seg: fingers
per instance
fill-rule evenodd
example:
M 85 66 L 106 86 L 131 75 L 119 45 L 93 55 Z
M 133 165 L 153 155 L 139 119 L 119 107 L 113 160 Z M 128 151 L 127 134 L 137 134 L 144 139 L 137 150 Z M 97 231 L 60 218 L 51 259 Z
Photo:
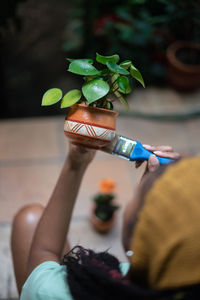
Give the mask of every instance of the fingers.
M 167 145 L 168 146 L 157 146 L 143 145 L 144 147 L 145 148 L 150 151 L 152 152 L 156 151 L 169 152 L 173 152 L 173 148 L 172 147 Z
M 169 158 L 176 159 L 180 158 L 180 153 L 174 152 L 172 147 L 170 146 L 157 146 L 143 145 L 146 149 L 150 151 L 154 154 L 158 156 Z
M 91 152 L 91 153 L 95 152 L 95 150 L 90 148 L 88 148 L 85 146 L 73 143 L 74 142 L 70 142 L 70 149 L 73 151 L 75 151 L 82 154 Z
M 147 167 L 150 172 L 154 172 L 159 166 L 159 162 L 155 155 L 151 155 L 149 158 L 149 159 L 147 163 Z
M 148 171 L 153 172 L 159 167 L 159 162 L 155 155 L 152 154 L 149 159 L 147 163 L 147 165 L 145 173 Z M 138 168 L 142 165 L 142 163 L 145 161 L 136 161 L 135 165 L 137 169 Z
M 168 158 L 173 159 L 178 159 L 181 157 L 180 153 L 176 152 L 174 152 L 172 147 L 167 145 L 168 146 L 154 146 L 143 144 L 144 148 L 152 152 L 152 154 L 149 158 L 148 162 L 147 163 L 147 170 L 151 172 L 155 171 L 159 166 L 159 162 L 156 156 Z M 142 163 L 143 162 L 137 161 L 136 160 L 136 165 L 135 163 L 136 168 L 140 167 Z
M 169 158 L 176 159 L 180 158 L 180 154 L 176 152 L 168 152 L 164 151 L 166 152 L 162 151 L 154 151 L 153 153 L 158 156 L 163 157 Z
M 174 152 L 172 147 L 167 145 L 158 146 L 154 146 L 143 144 L 144 148 L 152 152 L 152 154 L 149 159 L 147 164 L 147 168 L 150 172 L 153 171 L 158 168 L 159 164 L 159 162 L 157 158 L 156 159 L 156 155 L 159 156 L 174 159 L 176 159 L 180 158 L 180 154 L 176 152 Z M 137 160 L 135 165 L 137 169 L 138 168 L 141 166 L 142 162 Z

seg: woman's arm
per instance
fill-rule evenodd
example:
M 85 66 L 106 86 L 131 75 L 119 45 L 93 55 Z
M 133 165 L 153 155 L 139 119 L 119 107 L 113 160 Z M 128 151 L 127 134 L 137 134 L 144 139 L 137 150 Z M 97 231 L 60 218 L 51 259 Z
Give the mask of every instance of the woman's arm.
M 70 150 L 52 195 L 46 207 L 36 230 L 30 252 L 28 267 L 28 273 L 30 273 L 36 266 L 45 261 L 51 260 L 59 262 L 66 239 L 75 202 L 81 182 L 86 169 L 89 163 L 93 158 L 95 151 L 74 145 L 70 145 Z

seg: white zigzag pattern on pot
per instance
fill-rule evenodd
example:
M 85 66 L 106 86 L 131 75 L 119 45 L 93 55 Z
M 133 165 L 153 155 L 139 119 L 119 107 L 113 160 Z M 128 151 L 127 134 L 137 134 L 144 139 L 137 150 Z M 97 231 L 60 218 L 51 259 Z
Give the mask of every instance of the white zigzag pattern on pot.
M 77 122 L 73 121 L 65 120 L 64 127 L 64 131 L 78 135 L 78 134 L 91 137 L 94 138 L 111 141 L 115 136 L 115 131 L 113 130 L 108 129 L 100 127 L 82 123 Z

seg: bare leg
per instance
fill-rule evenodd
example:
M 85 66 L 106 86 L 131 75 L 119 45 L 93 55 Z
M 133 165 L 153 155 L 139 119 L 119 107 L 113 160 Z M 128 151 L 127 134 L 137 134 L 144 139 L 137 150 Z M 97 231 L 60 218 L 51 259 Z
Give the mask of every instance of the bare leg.
M 36 227 L 44 209 L 42 205 L 36 204 L 23 207 L 17 214 L 14 219 L 13 224 L 11 238 L 11 246 L 13 261 L 15 276 L 18 290 L 20 295 L 23 284 L 26 279 L 27 267 L 27 263 L 31 244 Z
M 17 213 L 14 219 L 13 224 L 11 238 L 11 246 L 13 261 L 15 275 L 18 291 L 20 295 L 21 289 L 27 278 L 27 265 L 30 249 L 34 234 L 36 228 L 44 209 L 43 205 L 37 204 L 33 204 L 24 207 Z M 70 247 L 67 241 L 64 249 L 65 253 L 69 251 Z

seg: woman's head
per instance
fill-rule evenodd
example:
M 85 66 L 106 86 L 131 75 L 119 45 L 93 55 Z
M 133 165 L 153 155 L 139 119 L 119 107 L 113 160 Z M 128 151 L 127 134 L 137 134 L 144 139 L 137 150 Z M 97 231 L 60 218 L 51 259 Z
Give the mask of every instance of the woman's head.
M 124 245 L 126 250 L 131 250 L 135 253 L 130 259 L 131 265 L 130 278 L 140 284 L 155 289 L 172 288 L 184 285 L 188 285 L 200 282 L 200 241 L 199 237 L 200 233 L 200 180 L 199 175 L 200 171 L 200 157 L 190 157 L 168 166 L 160 167 L 156 172 L 145 175 L 137 191 L 135 198 L 129 205 L 125 212 L 123 236 Z

